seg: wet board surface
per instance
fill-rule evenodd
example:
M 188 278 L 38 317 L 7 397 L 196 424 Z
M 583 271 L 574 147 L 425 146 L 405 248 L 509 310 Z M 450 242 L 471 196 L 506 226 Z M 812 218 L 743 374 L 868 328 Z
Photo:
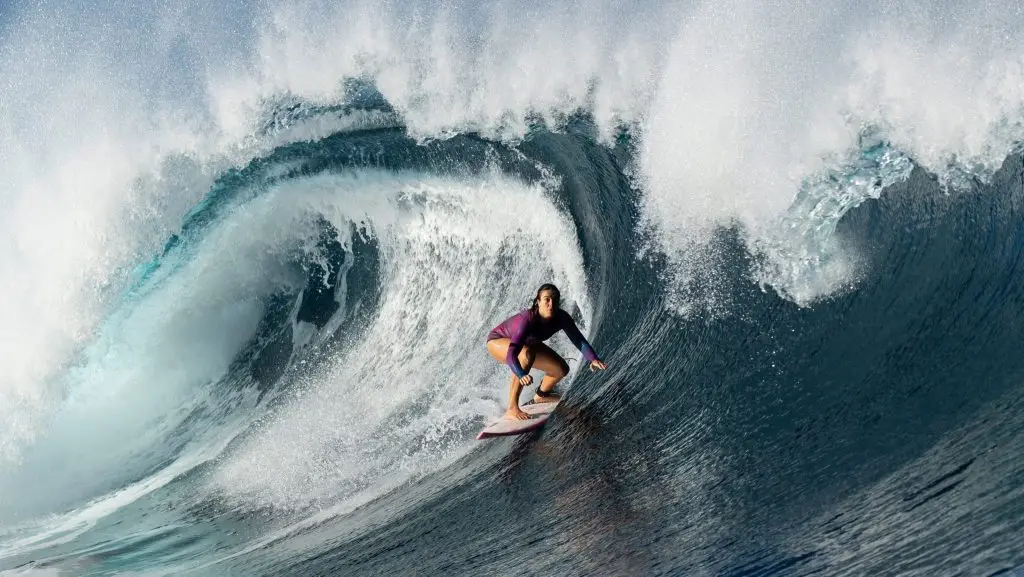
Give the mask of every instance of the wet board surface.
M 533 403 L 519 406 L 522 410 L 532 417 L 528 420 L 518 420 L 508 419 L 503 416 L 483 429 L 476 438 L 480 440 L 496 436 L 516 435 L 539 429 L 546 421 L 559 402 L 549 402 L 547 403 Z

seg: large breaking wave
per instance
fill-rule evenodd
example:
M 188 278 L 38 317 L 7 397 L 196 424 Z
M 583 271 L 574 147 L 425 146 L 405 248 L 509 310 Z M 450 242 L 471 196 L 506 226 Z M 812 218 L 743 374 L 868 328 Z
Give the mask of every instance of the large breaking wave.
M 1022 55 L 1013 5 L 939 9 L 924 3 L 795 5 L 771 10 L 742 2 L 580 7 L 507 3 L 487 7 L 306 3 L 286 5 L 112 7 L 101 14 L 70 6 L 13 5 L 3 13 L 2 189 L 3 375 L 0 381 L 0 569 L 78 574 L 507 573 L 624 574 L 991 573 L 1021 565 L 1019 463 L 1020 321 Z M 573 314 L 612 368 L 598 376 L 575 370 L 562 409 L 537 436 L 478 444 L 472 438 L 481 425 L 501 412 L 508 372 L 484 353 L 482 340 L 491 326 L 525 305 L 541 282 L 558 283 Z

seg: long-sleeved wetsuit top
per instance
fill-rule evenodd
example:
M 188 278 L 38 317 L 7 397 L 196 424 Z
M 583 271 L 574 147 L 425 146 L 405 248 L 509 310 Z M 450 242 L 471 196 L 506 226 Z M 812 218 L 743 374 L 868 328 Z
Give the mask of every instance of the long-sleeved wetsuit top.
M 528 308 L 502 322 L 489 333 L 487 341 L 499 338 L 509 338 L 511 342 L 507 350 L 506 363 L 519 378 L 526 374 L 518 359 L 519 353 L 524 345 L 544 341 L 548 339 L 560 330 L 564 331 L 571 342 L 577 347 L 588 362 L 592 362 L 598 359 L 591 346 L 582 335 L 572 318 L 565 310 L 558 309 L 550 320 L 545 319 Z

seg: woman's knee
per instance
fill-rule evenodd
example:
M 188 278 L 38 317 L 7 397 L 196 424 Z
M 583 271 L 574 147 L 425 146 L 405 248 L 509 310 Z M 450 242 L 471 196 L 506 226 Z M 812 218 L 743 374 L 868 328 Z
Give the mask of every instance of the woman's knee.
M 569 371 L 569 367 L 567 363 L 559 354 L 553 352 L 544 358 L 543 368 L 545 374 L 556 379 L 560 379 L 566 376 Z

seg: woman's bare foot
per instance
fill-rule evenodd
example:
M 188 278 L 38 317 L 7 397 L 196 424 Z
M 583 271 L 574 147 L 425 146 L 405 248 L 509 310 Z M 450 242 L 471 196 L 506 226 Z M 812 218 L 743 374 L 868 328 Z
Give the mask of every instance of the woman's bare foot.
M 558 402 L 560 399 L 560 395 L 556 393 L 550 393 L 546 396 L 540 396 L 535 394 L 534 399 L 534 404 L 539 403 Z
M 526 420 L 530 419 L 530 415 L 523 411 L 518 407 L 513 409 L 511 408 L 506 411 L 505 416 L 506 418 L 514 420 Z

